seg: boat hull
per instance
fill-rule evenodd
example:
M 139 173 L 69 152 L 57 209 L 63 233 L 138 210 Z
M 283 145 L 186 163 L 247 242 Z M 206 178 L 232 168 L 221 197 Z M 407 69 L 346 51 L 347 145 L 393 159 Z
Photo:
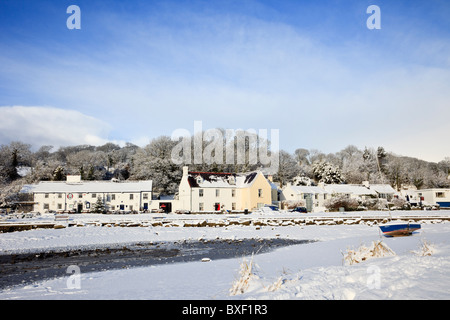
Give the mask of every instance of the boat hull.
M 413 232 L 420 229 L 421 228 L 421 224 L 411 224 L 407 223 L 405 224 L 397 224 L 385 225 L 379 226 L 384 235 L 389 236 L 402 236 L 409 235 Z

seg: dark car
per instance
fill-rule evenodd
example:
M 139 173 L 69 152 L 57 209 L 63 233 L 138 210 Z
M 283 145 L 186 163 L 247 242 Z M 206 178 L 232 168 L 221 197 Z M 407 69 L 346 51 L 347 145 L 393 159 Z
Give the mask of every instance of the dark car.
M 288 211 L 290 212 L 294 212 L 307 213 L 307 208 L 305 207 L 297 207 Z

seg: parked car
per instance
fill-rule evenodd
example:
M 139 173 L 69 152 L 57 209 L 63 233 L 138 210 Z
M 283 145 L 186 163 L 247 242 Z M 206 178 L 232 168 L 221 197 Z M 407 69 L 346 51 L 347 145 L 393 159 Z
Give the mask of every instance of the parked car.
M 273 205 L 266 205 L 263 207 L 268 208 L 269 208 L 273 211 L 279 211 L 279 208 L 277 206 Z
M 290 212 L 294 212 L 307 213 L 307 208 L 305 207 L 297 207 L 288 211 Z

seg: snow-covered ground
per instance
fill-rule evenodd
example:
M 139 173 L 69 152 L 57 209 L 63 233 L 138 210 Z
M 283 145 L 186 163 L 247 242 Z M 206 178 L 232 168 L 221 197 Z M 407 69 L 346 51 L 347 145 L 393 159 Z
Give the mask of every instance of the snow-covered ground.
M 76 286 L 71 285 L 73 278 L 69 273 L 64 277 L 8 288 L 0 291 L 0 299 L 226 299 L 450 299 L 450 223 L 442 223 L 423 223 L 420 231 L 409 237 L 387 238 L 380 236 L 379 227 L 360 224 L 352 225 L 263 226 L 258 228 L 254 226 L 232 225 L 225 227 L 111 227 L 91 225 L 61 229 L 42 229 L 0 234 L 0 254 L 73 248 L 102 247 L 139 242 L 211 239 L 272 238 L 309 239 L 320 240 L 317 242 L 290 246 L 254 256 L 252 262 L 253 269 L 244 293 L 230 296 L 230 289 L 239 278 L 240 267 L 244 260 L 249 264 L 252 257 L 241 257 L 228 259 L 168 264 L 98 272 L 84 273 L 82 269 Z M 363 244 L 367 246 L 380 239 L 394 251 L 395 255 L 368 259 L 357 264 L 349 265 L 343 263 L 343 254 L 349 249 L 356 249 Z M 105 219 L 119 219 L 119 217 L 87 215 L 79 217 L 86 222 Z M 432 247 L 431 255 L 419 255 L 424 241 Z M 126 219 L 143 219 L 143 216 L 130 216 Z M 434 214 L 446 214 L 442 211 Z M 208 219 L 220 219 L 212 216 Z

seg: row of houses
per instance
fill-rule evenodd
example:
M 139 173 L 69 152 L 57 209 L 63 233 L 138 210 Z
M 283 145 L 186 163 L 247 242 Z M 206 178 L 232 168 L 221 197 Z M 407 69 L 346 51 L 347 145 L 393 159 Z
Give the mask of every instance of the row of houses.
M 385 199 L 390 202 L 394 197 L 398 197 L 398 193 L 389 184 L 375 184 L 369 185 L 369 181 L 364 181 L 362 185 L 344 184 L 325 184 L 321 183 L 317 186 L 293 186 L 289 184 L 281 191 L 281 200 L 284 200 L 296 202 L 303 202 L 309 210 L 307 211 L 320 212 L 326 210 L 325 205 L 325 201 L 337 195 L 343 195 L 351 199 L 355 199 L 366 200 L 378 198 Z
M 106 211 L 113 211 L 126 212 L 132 211 L 145 212 L 160 211 L 169 212 L 184 211 L 197 212 L 242 212 L 251 211 L 269 205 L 278 205 L 288 202 L 303 202 L 310 212 L 326 211 L 325 202 L 337 195 L 344 195 L 350 198 L 366 200 L 365 199 L 383 198 L 389 201 L 396 197 L 403 197 L 411 202 L 415 201 L 433 204 L 438 204 L 442 207 L 450 207 L 450 189 L 436 189 L 418 190 L 413 193 L 402 195 L 387 184 L 374 184 L 370 185 L 367 181 L 360 185 L 334 184 L 320 184 L 316 186 L 295 186 L 288 184 L 281 189 L 274 184 L 270 176 L 266 176 L 260 171 L 245 173 L 231 173 L 199 172 L 189 171 L 188 167 L 184 167 L 178 193 L 170 196 L 157 196 L 152 193 L 153 185 L 152 181 L 82 181 L 80 176 L 68 176 L 65 182 L 41 182 L 37 184 L 24 186 L 22 192 L 32 195 L 32 211 L 43 212 L 51 211 L 58 212 L 92 212 L 99 200 Z
M 248 211 L 271 204 L 277 200 L 277 188 L 260 171 L 240 174 L 236 173 L 226 173 L 194 172 L 188 171 L 188 167 L 184 167 L 178 193 L 170 196 L 154 196 L 152 190 L 153 185 L 152 181 L 120 181 L 116 180 L 106 181 L 82 181 L 80 176 L 67 176 L 66 182 L 52 182 L 44 181 L 37 184 L 24 186 L 21 192 L 32 194 L 33 210 L 39 212 L 53 211 L 58 212 L 92 212 L 99 198 L 106 211 L 142 211 L 146 212 L 157 211 L 172 212 L 179 211 L 202 212 L 217 212 L 230 211 L 243 212 Z

